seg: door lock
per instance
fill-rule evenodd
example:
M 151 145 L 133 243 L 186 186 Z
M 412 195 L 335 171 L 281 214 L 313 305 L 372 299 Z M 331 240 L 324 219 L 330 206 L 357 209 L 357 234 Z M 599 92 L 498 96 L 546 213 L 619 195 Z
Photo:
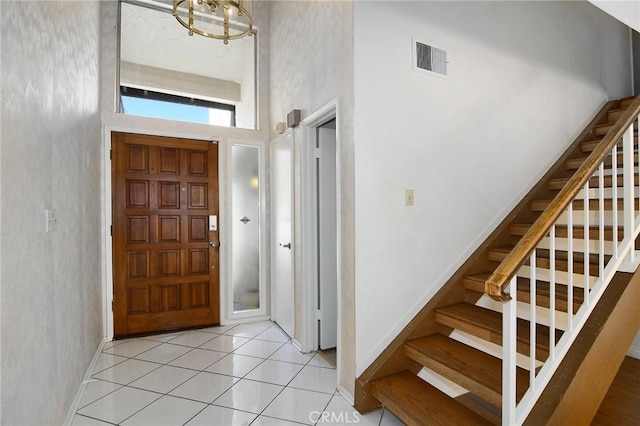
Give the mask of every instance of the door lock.
M 210 247 L 215 249 L 216 248 L 219 246 L 218 242 L 214 241 L 210 241 L 209 243 Z
M 281 247 L 291 249 L 291 244 L 290 242 L 288 243 L 283 245 L 282 243 L 279 244 Z

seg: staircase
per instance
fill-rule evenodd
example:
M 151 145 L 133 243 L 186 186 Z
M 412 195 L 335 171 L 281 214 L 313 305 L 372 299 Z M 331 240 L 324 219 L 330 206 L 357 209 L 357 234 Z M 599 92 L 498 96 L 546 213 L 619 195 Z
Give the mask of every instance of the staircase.
M 638 114 L 640 110 L 640 98 L 631 97 L 608 103 L 538 184 L 366 371 L 356 381 L 356 408 L 364 413 L 383 405 L 409 425 L 466 424 L 523 424 L 540 399 L 548 397 L 546 387 L 569 361 L 564 359 L 576 341 L 584 340 L 592 313 L 617 305 L 615 300 L 599 303 L 614 298 L 606 288 L 615 279 L 628 283 L 640 260 L 640 251 L 636 255 L 635 242 L 640 230 L 638 171 Z M 623 356 L 640 326 L 640 316 L 636 312 L 619 337 Z M 626 281 L 619 274 L 629 275 Z

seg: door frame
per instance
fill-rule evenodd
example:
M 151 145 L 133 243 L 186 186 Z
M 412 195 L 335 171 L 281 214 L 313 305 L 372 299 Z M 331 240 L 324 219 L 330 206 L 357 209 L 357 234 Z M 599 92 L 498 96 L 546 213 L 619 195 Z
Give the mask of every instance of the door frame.
M 341 273 L 342 269 L 341 249 L 342 235 L 341 214 L 341 172 L 340 168 L 341 122 L 339 98 L 335 98 L 303 120 L 300 124 L 302 139 L 300 146 L 301 164 L 301 234 L 300 238 L 302 282 L 301 288 L 302 298 L 302 327 L 299 343 L 303 352 L 315 351 L 318 347 L 317 308 L 318 297 L 317 286 L 317 241 L 316 234 L 317 226 L 315 160 L 317 133 L 316 129 L 332 119 L 336 119 L 336 209 L 338 213 L 336 218 L 337 244 L 336 250 L 337 260 L 337 361 L 337 374 L 340 378 L 341 362 L 340 349 L 342 321 L 341 309 L 342 301 L 341 295 L 342 281 Z
M 103 180 L 102 193 L 102 207 L 103 242 L 102 247 L 104 251 L 102 271 L 102 291 L 103 301 L 102 305 L 103 333 L 107 342 L 113 340 L 114 334 L 114 315 L 112 310 L 113 292 L 113 248 L 111 232 L 111 226 L 113 222 L 112 213 L 112 178 L 110 153 L 112 133 L 119 132 L 181 138 L 197 140 L 218 144 L 218 164 L 219 188 L 223 188 L 227 181 L 224 174 L 226 159 L 226 143 L 223 142 L 225 138 L 208 137 L 201 135 L 153 130 L 124 126 L 107 126 L 103 126 L 103 147 L 102 176 Z M 219 248 L 219 263 L 220 267 L 219 285 L 221 289 L 228 285 L 223 272 L 227 269 L 227 243 Z M 227 217 L 227 194 L 223 191 L 219 190 L 219 219 Z M 227 319 L 223 297 L 224 292 L 220 291 L 220 319 L 221 325 Z M 222 232 L 219 238 L 223 238 Z

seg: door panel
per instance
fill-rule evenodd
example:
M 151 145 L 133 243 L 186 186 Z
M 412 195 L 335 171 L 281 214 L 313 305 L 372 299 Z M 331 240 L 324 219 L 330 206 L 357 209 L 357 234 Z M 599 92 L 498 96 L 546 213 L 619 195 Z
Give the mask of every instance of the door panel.
M 218 215 L 218 170 L 217 145 L 209 142 L 121 133 L 113 133 L 112 137 L 114 305 L 114 333 L 116 337 L 219 323 L 219 296 L 218 231 L 209 231 L 209 215 Z M 211 241 L 216 242 L 215 247 L 210 246 Z
M 271 154 L 272 158 L 271 176 L 272 182 L 271 192 L 272 198 L 272 236 L 272 318 L 289 336 L 293 338 L 294 324 L 294 308 L 292 228 L 293 211 L 292 192 L 293 187 L 292 178 L 292 137 L 291 134 L 282 137 L 275 142 L 271 144 L 272 148 Z
M 335 348 L 337 344 L 337 206 L 336 133 L 335 129 L 328 127 L 321 127 L 317 129 L 319 156 L 317 163 L 318 195 L 318 266 L 319 308 L 321 312 L 319 340 L 319 348 L 324 349 Z

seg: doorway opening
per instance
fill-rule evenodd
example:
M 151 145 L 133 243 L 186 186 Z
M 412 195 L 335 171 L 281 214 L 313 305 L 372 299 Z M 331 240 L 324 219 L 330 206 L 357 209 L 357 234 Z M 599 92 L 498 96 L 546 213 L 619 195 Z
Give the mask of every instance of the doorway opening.
M 317 269 L 316 283 L 317 291 L 317 310 L 319 314 L 317 319 L 318 333 L 318 350 L 326 350 L 335 349 L 337 344 L 337 213 L 336 148 L 336 119 L 334 118 L 316 127 L 315 177 L 316 185 L 316 235 Z
M 302 203 L 301 207 L 302 289 L 304 304 L 303 320 L 304 324 L 303 337 L 300 342 L 304 351 L 326 351 L 326 357 L 335 359 L 339 378 L 340 372 L 340 270 L 340 166 L 340 142 L 338 102 L 334 100 L 301 122 L 304 139 L 301 149 L 301 187 Z

